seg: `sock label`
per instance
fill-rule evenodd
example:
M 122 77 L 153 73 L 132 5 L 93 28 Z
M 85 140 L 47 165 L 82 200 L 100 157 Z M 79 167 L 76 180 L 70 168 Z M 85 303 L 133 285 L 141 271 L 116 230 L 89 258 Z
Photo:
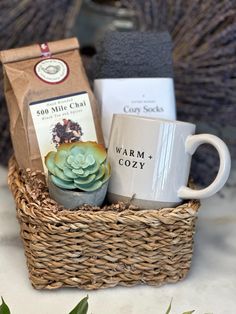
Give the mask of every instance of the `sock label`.
M 151 117 L 157 117 L 165 119 L 176 120 L 176 108 L 174 88 L 174 82 L 172 78 L 128 78 L 126 79 L 96 79 L 94 82 L 94 91 L 95 95 L 98 100 L 101 107 L 101 115 L 104 138 L 106 146 L 108 146 L 109 137 L 113 114 L 130 114 Z

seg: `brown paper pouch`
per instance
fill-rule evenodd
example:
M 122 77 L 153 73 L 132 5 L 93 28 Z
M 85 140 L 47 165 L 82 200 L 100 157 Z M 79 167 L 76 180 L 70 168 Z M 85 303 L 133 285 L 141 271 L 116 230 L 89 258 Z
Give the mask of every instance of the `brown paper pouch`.
M 26 47 L 8 50 L 0 52 L 0 57 L 3 64 L 4 72 L 4 85 L 5 93 L 10 119 L 10 129 L 15 155 L 19 166 L 25 169 L 30 168 L 34 170 L 38 169 L 43 170 L 43 160 L 48 151 L 55 150 L 61 141 L 68 142 L 79 140 L 85 141 L 90 140 L 96 141 L 103 144 L 103 137 L 100 124 L 99 110 L 94 96 L 91 90 L 78 50 L 79 44 L 77 38 L 72 38 L 39 45 L 34 45 Z

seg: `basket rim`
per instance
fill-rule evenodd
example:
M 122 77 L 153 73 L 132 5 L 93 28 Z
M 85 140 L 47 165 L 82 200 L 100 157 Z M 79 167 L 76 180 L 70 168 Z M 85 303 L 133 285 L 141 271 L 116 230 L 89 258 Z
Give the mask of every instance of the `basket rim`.
M 128 223 L 141 223 L 152 224 L 158 220 L 164 223 L 173 223 L 174 221 L 186 219 L 197 215 L 198 210 L 200 206 L 200 202 L 196 200 L 190 200 L 173 208 L 149 209 L 142 209 L 130 204 L 120 203 L 108 205 L 101 207 L 93 207 L 89 205 L 82 206 L 75 210 L 66 209 L 48 197 L 49 202 L 40 202 L 32 198 L 21 176 L 20 170 L 13 155 L 9 161 L 8 184 L 10 189 L 14 197 L 17 208 L 18 218 L 26 216 L 30 219 L 39 220 L 51 223 L 62 222 L 73 223 L 79 219 L 80 223 L 92 223 L 95 221 L 103 223 Z M 33 173 L 37 176 L 38 173 L 43 174 L 39 171 Z M 28 168 L 25 172 L 32 173 Z M 50 210 L 48 207 L 50 204 Z

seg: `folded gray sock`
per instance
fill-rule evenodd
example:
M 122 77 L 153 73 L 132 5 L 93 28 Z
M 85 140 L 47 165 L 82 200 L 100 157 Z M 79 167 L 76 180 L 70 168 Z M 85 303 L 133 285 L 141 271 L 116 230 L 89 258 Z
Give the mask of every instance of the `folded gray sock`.
M 172 51 L 172 43 L 170 35 L 167 31 L 163 32 L 108 32 L 100 42 L 97 48 L 98 54 L 93 58 L 92 65 L 93 72 L 92 73 L 93 79 L 110 78 L 120 78 L 161 77 L 173 78 Z

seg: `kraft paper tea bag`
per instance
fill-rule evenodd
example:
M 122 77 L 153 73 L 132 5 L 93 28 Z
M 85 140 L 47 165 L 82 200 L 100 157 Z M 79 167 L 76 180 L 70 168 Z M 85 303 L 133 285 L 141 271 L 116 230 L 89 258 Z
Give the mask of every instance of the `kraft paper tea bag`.
M 0 52 L 0 57 L 3 64 L 4 72 L 5 93 L 10 119 L 10 131 L 16 159 L 20 167 L 27 168 L 45 170 L 44 165 L 44 158 L 47 153 L 52 150 L 56 150 L 58 145 L 65 142 L 82 141 L 92 140 L 103 144 L 103 137 L 100 124 L 98 107 L 94 96 L 90 88 L 78 50 L 79 44 L 77 38 L 72 38 L 39 45 L 36 44 L 31 46 L 3 51 Z

